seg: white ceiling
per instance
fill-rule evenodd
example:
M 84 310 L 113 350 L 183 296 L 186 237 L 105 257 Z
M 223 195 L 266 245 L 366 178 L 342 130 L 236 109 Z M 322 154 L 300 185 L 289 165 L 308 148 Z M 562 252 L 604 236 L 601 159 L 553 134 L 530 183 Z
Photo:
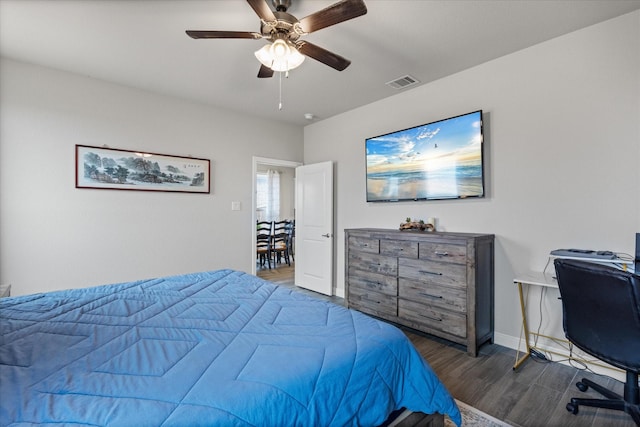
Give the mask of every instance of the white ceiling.
M 385 83 L 408 74 L 423 84 L 584 27 L 639 9 L 640 0 L 365 0 L 368 10 L 366 15 L 307 35 L 303 38 L 349 59 L 353 62 L 345 71 L 339 72 L 309 58 L 282 81 L 283 110 L 278 110 L 279 73 L 270 79 L 256 79 L 259 64 L 252 53 L 266 43 L 262 40 L 194 40 L 185 35 L 185 29 L 259 31 L 259 19 L 244 0 L 195 1 L 163 0 L 116 1 L 111 0 L 0 0 L 0 54 L 5 57 L 55 68 L 150 91 L 188 99 L 269 119 L 300 125 L 308 124 L 303 114 L 310 113 L 320 120 L 398 93 Z M 289 12 L 300 19 L 333 3 L 329 0 L 293 0 Z

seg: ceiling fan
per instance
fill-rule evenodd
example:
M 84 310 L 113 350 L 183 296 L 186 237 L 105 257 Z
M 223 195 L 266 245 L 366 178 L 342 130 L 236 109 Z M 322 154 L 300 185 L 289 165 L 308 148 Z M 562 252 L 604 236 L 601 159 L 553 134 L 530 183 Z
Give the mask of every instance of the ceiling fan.
M 270 43 L 255 53 L 261 65 L 258 75 L 259 79 L 272 77 L 275 71 L 288 71 L 300 65 L 306 55 L 339 71 L 344 70 L 350 65 L 351 61 L 343 57 L 302 39 L 300 37 L 319 30 L 366 14 L 367 10 L 363 0 L 342 0 L 328 7 L 299 20 L 285 11 L 290 7 L 291 0 L 270 0 L 276 10 L 272 11 L 266 0 L 246 0 L 261 20 L 260 32 L 187 30 L 186 34 L 195 39 L 267 39 Z

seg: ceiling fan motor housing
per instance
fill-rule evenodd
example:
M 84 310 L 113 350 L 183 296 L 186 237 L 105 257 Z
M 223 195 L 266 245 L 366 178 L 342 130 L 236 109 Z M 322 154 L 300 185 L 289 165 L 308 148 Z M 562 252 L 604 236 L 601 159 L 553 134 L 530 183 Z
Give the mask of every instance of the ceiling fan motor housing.
M 274 14 L 277 20 L 275 22 L 261 22 L 261 32 L 264 38 L 274 40 L 278 38 L 283 38 L 292 41 L 296 41 L 303 33 L 302 28 L 300 27 L 298 19 L 294 16 L 288 13 L 284 12 L 275 11 Z
M 285 12 L 287 11 L 291 4 L 291 0 L 272 0 L 272 3 L 276 10 L 276 11 L 280 11 Z

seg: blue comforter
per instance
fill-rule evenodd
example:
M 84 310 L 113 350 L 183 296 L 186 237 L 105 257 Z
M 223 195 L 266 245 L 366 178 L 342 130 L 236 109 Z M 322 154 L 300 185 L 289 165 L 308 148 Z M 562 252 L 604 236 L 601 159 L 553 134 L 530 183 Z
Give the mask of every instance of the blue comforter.
M 0 299 L 0 425 L 24 426 L 41 424 L 111 426 L 368 426 L 381 425 L 393 410 L 403 407 L 416 411 L 447 414 L 460 425 L 460 413 L 450 394 L 401 331 L 390 325 L 337 305 L 320 301 L 241 272 L 222 270 L 136 282 Z

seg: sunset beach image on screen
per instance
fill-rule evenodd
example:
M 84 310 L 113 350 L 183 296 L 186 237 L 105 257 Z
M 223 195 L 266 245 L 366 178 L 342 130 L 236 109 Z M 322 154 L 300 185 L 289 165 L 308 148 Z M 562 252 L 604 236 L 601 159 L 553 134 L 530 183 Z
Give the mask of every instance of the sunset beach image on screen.
M 484 197 L 482 110 L 371 138 L 366 139 L 366 160 L 367 202 L 382 201 L 421 200 L 478 197 Z

